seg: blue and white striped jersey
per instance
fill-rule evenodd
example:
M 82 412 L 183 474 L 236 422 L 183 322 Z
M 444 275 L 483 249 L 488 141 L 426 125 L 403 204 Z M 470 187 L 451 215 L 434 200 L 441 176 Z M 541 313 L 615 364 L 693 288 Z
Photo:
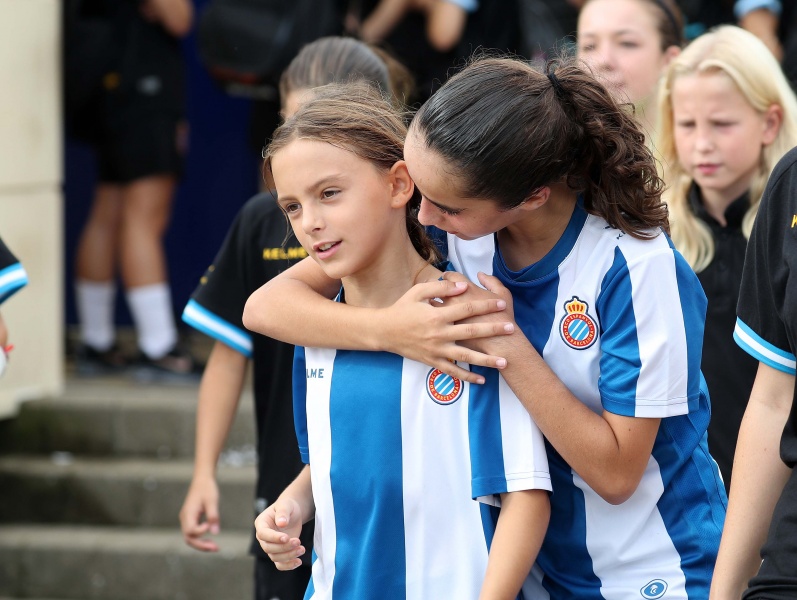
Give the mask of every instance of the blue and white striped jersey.
M 475 282 L 478 270 L 497 276 L 512 293 L 517 323 L 545 361 L 575 396 L 598 414 L 604 410 L 624 416 L 662 419 L 651 457 L 637 491 L 620 506 L 607 503 L 578 476 L 549 444 L 547 449 L 553 486 L 551 523 L 537 563 L 545 574 L 542 582 L 550 598 L 609 599 L 707 598 L 727 501 L 717 468 L 707 449 L 706 433 L 710 412 L 708 393 L 700 369 L 706 298 L 695 275 L 664 233 L 646 242 L 626 235 L 586 212 L 579 201 L 563 236 L 542 260 L 516 273 L 505 266 L 493 235 L 467 242 L 446 234 L 438 235 L 454 267 Z
M 390 353 L 297 348 L 294 366 L 294 408 L 297 436 L 303 460 L 309 463 L 316 508 L 313 575 L 305 598 L 355 600 L 404 600 L 477 599 L 486 568 L 488 552 L 497 519 L 498 493 L 530 489 L 551 489 L 543 438 L 533 421 L 496 370 L 480 369 L 488 383 L 475 387 L 421 364 Z

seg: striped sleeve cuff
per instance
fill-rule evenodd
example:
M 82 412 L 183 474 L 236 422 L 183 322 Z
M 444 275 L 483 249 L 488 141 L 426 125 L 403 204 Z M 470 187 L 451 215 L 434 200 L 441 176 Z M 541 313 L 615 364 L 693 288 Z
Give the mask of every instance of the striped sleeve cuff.
M 765 340 L 756 333 L 740 319 L 737 318 L 734 334 L 734 339 L 739 346 L 748 353 L 761 362 L 771 367 L 794 376 L 797 372 L 797 364 L 795 360 L 795 355 L 791 353 L 778 348 Z
M 222 342 L 248 358 L 252 358 L 252 338 L 249 333 L 235 326 L 208 310 L 192 299 L 187 304 L 182 315 L 182 320 L 189 325 L 211 337 Z
M 0 303 L 4 302 L 8 298 L 28 283 L 28 277 L 26 272 L 20 263 L 16 263 L 0 271 Z

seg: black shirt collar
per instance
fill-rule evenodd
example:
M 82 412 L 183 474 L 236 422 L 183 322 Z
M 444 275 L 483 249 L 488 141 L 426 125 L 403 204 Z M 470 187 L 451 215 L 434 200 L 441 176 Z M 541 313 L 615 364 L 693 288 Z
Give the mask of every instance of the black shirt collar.
M 744 217 L 750 206 L 749 191 L 746 191 L 729 205 L 726 209 L 724 214 L 728 229 L 740 229 Z M 698 186 L 693 181 L 688 193 L 688 197 L 692 210 L 697 217 L 710 225 L 719 227 L 721 225 L 706 210 L 703 203 Z

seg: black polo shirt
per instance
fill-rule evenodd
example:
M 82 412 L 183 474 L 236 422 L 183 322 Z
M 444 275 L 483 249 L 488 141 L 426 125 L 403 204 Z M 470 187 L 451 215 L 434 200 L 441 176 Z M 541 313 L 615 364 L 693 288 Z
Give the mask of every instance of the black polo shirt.
M 695 215 L 710 228 L 715 246 L 714 259 L 698 276 L 708 299 L 701 369 L 708 385 L 712 410 L 708 433 L 709 449 L 718 464 L 727 489 L 731 480 L 731 472 L 739 429 L 757 371 L 758 361 L 733 342 L 733 333 L 747 242 L 741 228 L 743 219 L 750 206 L 749 194 L 746 193 L 728 206 L 724 215 L 726 223 L 724 227 L 705 210 L 697 185 L 692 185 L 689 194 L 690 206 Z
M 795 353 L 797 349 L 797 149 L 793 149 L 779 162 L 769 180 L 750 240 L 744 269 L 738 307 L 738 319 L 734 337 L 742 348 L 765 364 L 795 376 Z M 745 599 L 787 600 L 797 597 L 797 480 L 793 472 L 775 508 L 768 537 L 761 553 L 763 560 L 759 574 L 751 580 Z M 791 412 L 781 438 L 780 452 L 784 463 L 792 469 L 797 461 L 797 403 L 793 402 Z M 729 364 L 729 372 L 735 367 Z
M 293 346 L 246 330 L 242 322 L 244 306 L 249 296 L 276 275 L 307 255 L 294 237 L 285 217 L 269 192 L 254 197 L 241 209 L 213 263 L 202 278 L 183 314 L 182 320 L 254 360 L 254 394 L 258 448 L 257 513 L 273 502 L 304 466 L 300 459 L 293 421 L 292 386 Z M 308 551 L 305 556 L 309 558 L 312 539 L 312 522 L 303 527 L 302 540 Z M 267 556 L 253 539 L 251 552 L 260 557 Z

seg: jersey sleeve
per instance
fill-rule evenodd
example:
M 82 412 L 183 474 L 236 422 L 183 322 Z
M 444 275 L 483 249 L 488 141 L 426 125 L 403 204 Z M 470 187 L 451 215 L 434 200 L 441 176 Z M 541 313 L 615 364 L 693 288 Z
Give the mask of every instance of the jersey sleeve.
M 292 378 L 293 382 L 293 393 L 294 423 L 301 459 L 305 464 L 309 464 L 310 460 L 309 453 L 309 443 L 307 421 L 307 411 L 306 406 L 307 394 L 306 375 L 305 371 L 306 365 L 305 351 L 304 347 L 296 346 L 294 352 L 294 358 Z
M 787 168 L 780 170 L 776 168 L 765 191 L 747 248 L 737 311 L 737 320 L 734 332 L 734 339 L 739 346 L 762 363 L 791 375 L 796 375 L 794 345 L 790 343 L 785 318 L 793 317 L 785 307 L 790 275 L 795 278 L 786 261 L 797 249 L 797 245 L 790 241 L 797 226 L 797 201 L 793 200 L 797 177 L 797 155 L 791 152 L 792 162 Z M 791 288 L 796 285 L 792 279 Z
M 17 259 L 0 239 L 0 305 L 2 303 L 28 283 L 28 277 L 24 268 Z
M 467 12 L 472 12 L 476 11 L 479 7 L 479 0 L 445 0 L 454 5 L 459 7 Z
M 552 490 L 543 435 L 519 400 L 497 370 L 475 366 L 471 368 L 485 377 L 484 385 L 469 385 L 470 402 L 468 415 L 473 498 L 486 504 L 500 505 L 499 494 L 523 490 L 537 489 Z
M 631 239 L 615 249 L 612 265 L 603 278 L 596 303 L 600 324 L 600 370 L 598 385 L 603 409 L 623 416 L 661 418 L 685 414 L 697 410 L 702 389 L 700 369 L 704 325 L 707 304 L 705 295 L 697 277 L 666 236 L 662 235 L 654 240 L 644 241 Z
M 182 318 L 187 324 L 236 350 L 248 358 L 252 357 L 252 336 L 244 327 L 242 321 L 243 310 L 250 292 L 247 288 L 246 270 L 250 255 L 257 243 L 257 229 L 247 221 L 246 205 L 238 214 L 227 235 L 212 265 L 206 271 L 183 312 Z

